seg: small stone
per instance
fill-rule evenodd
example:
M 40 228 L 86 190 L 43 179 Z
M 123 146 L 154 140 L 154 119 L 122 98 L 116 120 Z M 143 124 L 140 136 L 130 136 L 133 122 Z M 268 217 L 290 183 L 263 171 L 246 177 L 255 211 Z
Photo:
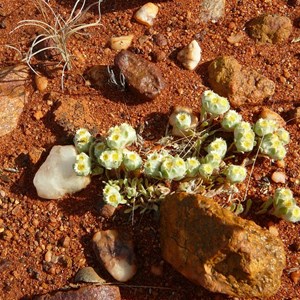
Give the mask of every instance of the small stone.
M 284 160 L 278 160 L 277 162 L 276 160 L 276 165 L 280 168 L 285 168 L 286 165 Z
M 115 64 L 123 74 L 129 87 L 135 92 L 139 94 L 143 98 L 149 99 L 153 99 L 159 95 L 162 91 L 164 89 L 165 85 L 161 72 L 157 66 L 150 62 L 129 51 L 125 50 L 121 50 L 121 51 L 115 58 Z
M 300 270 L 298 270 L 293 272 L 290 274 L 290 276 L 291 278 L 294 283 L 297 284 L 299 282 L 300 276 Z
M 1 106 L 0 115 L 0 137 L 5 135 L 11 132 L 17 127 L 19 118 L 23 111 L 24 105 L 27 101 L 29 93 L 25 90 L 25 83 L 29 75 L 29 71 L 27 66 L 21 64 L 13 66 L 0 69 L 0 108 Z
M 100 209 L 100 215 L 103 217 L 107 219 L 111 218 L 114 214 L 116 210 L 116 207 L 113 206 L 108 204 L 103 203 L 103 204 Z
M 102 263 L 108 272 L 118 281 L 125 282 L 131 279 L 135 274 L 137 270 L 136 259 L 131 238 L 124 232 L 121 233 L 115 230 L 98 231 L 93 237 L 93 246 L 95 254 Z
M 236 33 L 230 35 L 227 39 L 227 41 L 231 44 L 236 44 L 242 41 L 245 36 L 243 31 Z
M 254 70 L 244 67 L 232 56 L 220 56 L 211 62 L 208 68 L 209 78 L 209 82 L 213 90 L 220 95 L 228 98 L 231 104 L 234 108 L 239 107 L 245 104 L 257 105 L 262 103 L 264 99 L 273 95 L 275 91 L 275 83 Z
M 95 283 L 105 283 L 105 280 L 100 277 L 95 271 L 92 267 L 85 267 L 81 269 L 76 273 L 74 281 L 76 282 Z
M 160 34 L 157 34 L 153 35 L 153 40 L 156 45 L 160 47 L 163 47 L 167 45 L 168 43 L 167 39 L 164 35 L 159 33 Z
M 277 113 L 270 109 L 266 107 L 263 107 L 261 112 L 260 114 L 260 118 L 262 118 L 276 121 L 277 123 L 280 127 L 284 127 L 286 124 L 285 120 Z
M 215 23 L 224 15 L 225 9 L 225 0 L 202 0 L 200 7 L 200 20 L 205 23 L 209 21 Z
M 286 177 L 285 173 L 276 171 L 276 172 L 273 173 L 271 177 L 272 181 L 276 183 L 285 183 L 286 181 Z
M 34 114 L 34 118 L 37 120 L 41 120 L 39 119 L 43 118 L 44 115 L 41 110 L 36 111 Z
M 194 70 L 198 65 L 201 59 L 201 53 L 202 51 L 197 41 L 195 40 L 194 39 L 191 43 L 184 48 L 178 53 L 177 58 L 182 64 L 186 69 L 190 70 Z
M 34 297 L 35 300 L 121 300 L 121 297 L 119 289 L 117 286 L 109 285 L 90 285 L 88 286 L 83 286 L 78 289 L 74 289 L 63 291 L 56 291 L 49 294 L 42 295 Z
M 163 266 L 161 265 L 152 265 L 151 268 L 151 273 L 155 275 L 156 276 L 161 277 L 163 274 Z
M 52 259 L 52 251 L 48 250 L 45 255 L 45 258 L 44 258 L 46 262 L 50 263 Z
M 157 15 L 159 10 L 158 6 L 150 2 L 149 2 L 144 5 L 135 13 L 134 17 L 136 21 L 142 24 L 149 26 L 149 27 L 152 26 Z
M 110 40 L 110 44 L 112 49 L 115 50 L 124 50 L 128 49 L 131 45 L 134 35 L 131 34 L 131 35 L 115 37 L 112 37 Z
M 167 55 L 163 50 L 157 50 L 153 52 L 153 57 L 155 62 L 164 61 L 166 59 Z
M 48 84 L 48 79 L 46 77 L 38 75 L 39 74 L 35 74 L 34 81 L 35 79 L 35 84 L 37 88 L 40 92 L 44 92 L 47 88 Z
M 62 247 L 67 248 L 69 248 L 71 240 L 69 236 L 64 237 L 62 240 L 62 244 L 61 242 Z
M 71 194 L 81 190 L 87 186 L 90 182 L 90 176 L 77 176 L 73 169 L 73 165 L 75 162 L 75 158 L 77 154 L 75 147 L 71 145 L 67 145 L 65 146 L 54 146 L 51 150 L 45 162 L 41 166 L 37 172 L 34 177 L 33 183 L 38 193 L 39 197 L 47 199 L 57 199 L 62 197 L 67 194 Z
M 270 14 L 266 14 L 255 18 L 249 21 L 246 25 L 246 30 L 250 37 L 259 42 L 264 43 L 279 43 L 287 41 L 291 33 L 293 28 L 292 21 L 288 17 L 284 16 L 274 15 Z

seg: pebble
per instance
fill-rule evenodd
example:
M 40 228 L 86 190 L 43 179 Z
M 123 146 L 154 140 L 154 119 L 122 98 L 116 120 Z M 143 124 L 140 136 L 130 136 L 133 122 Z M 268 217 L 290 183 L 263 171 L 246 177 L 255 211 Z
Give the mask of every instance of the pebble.
M 92 267 L 85 267 L 81 269 L 76 273 L 74 281 L 76 282 L 95 283 L 101 283 L 101 284 L 105 283 L 105 280 L 100 277 Z
M 129 51 L 125 50 L 121 50 L 116 56 L 114 61 L 115 65 L 123 74 L 129 87 L 136 93 L 140 95 L 142 99 L 153 99 L 159 95 L 162 91 L 164 89 L 165 85 L 160 69 L 154 64 Z
M 291 278 L 294 283 L 297 284 L 299 282 L 300 276 L 300 270 L 298 270 L 293 272 L 290 274 L 290 276 Z
M 111 37 L 110 42 L 111 49 L 116 50 L 124 50 L 128 49 L 131 45 L 132 41 L 134 37 L 135 36 L 131 34 L 131 35 L 122 36 L 116 37 Z
M 134 251 L 133 242 L 131 238 L 124 232 L 120 232 L 115 230 L 98 231 L 93 237 L 93 248 L 96 255 L 99 260 L 110 274 L 115 279 L 121 282 L 125 282 L 131 279 L 135 274 L 137 270 L 136 259 Z
M 276 183 L 285 183 L 286 181 L 286 177 L 285 173 L 277 171 L 273 173 L 271 177 L 272 181 Z
M 44 258 L 46 262 L 50 263 L 52 259 L 52 251 L 48 250 L 46 253 Z
M 186 69 L 190 70 L 194 70 L 198 65 L 201 59 L 201 53 L 202 51 L 197 41 L 195 40 L 193 40 L 190 44 L 185 47 L 177 54 L 177 58 L 182 64 Z
M 209 21 L 215 23 L 224 15 L 225 9 L 225 0 L 204 0 L 201 2 L 200 11 L 200 20 L 205 23 Z
M 114 214 L 116 210 L 116 207 L 113 206 L 108 204 L 103 204 L 100 209 L 100 215 L 105 218 L 107 219 L 111 218 Z
M 149 27 L 152 26 L 157 15 L 159 10 L 158 6 L 153 3 L 149 2 L 144 5 L 135 13 L 134 17 L 136 21 L 142 24 L 149 26 Z
M 46 77 L 38 75 L 39 74 L 35 74 L 34 81 L 35 79 L 35 84 L 37 88 L 40 92 L 44 92 L 47 88 L 48 84 L 48 79 Z
M 168 43 L 167 39 L 164 35 L 159 33 L 160 34 L 157 34 L 153 35 L 153 40 L 156 45 L 160 47 L 163 47 L 167 45 Z

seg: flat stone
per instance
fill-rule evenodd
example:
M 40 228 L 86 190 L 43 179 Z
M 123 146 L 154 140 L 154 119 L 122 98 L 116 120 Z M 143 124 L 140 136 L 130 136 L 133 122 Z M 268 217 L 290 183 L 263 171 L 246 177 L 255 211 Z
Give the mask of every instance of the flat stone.
M 93 114 L 90 110 L 89 100 L 85 98 L 76 99 L 76 98 L 65 97 L 60 103 L 59 107 L 54 111 L 54 119 L 57 124 L 63 128 L 66 133 L 74 135 L 75 131 L 80 128 L 87 128 L 92 133 L 96 133 L 100 131 L 97 125 L 97 121 Z
M 93 237 L 93 245 L 94 251 L 96 255 L 99 260 L 104 266 L 109 273 L 118 281 L 125 282 L 132 278 L 135 274 L 137 270 L 135 253 L 134 252 L 133 242 L 126 232 L 119 232 L 115 230 L 98 231 Z
M 32 299 L 37 300 L 121 300 L 121 297 L 119 289 L 117 286 L 107 285 L 90 285 L 88 286 L 82 287 L 78 289 L 69 290 L 65 291 L 58 291 L 44 295 L 36 296 Z
M 211 291 L 225 294 L 236 297 L 256 297 L 265 299 L 275 294 L 280 286 L 282 272 L 285 266 L 286 260 L 283 244 L 280 239 L 271 234 L 268 230 L 262 228 L 252 221 L 246 220 L 221 207 L 211 199 L 206 198 L 200 195 L 191 195 L 184 193 L 178 193 L 169 196 L 162 202 L 160 212 L 161 216 L 160 229 L 162 254 L 163 258 L 182 274 L 194 283 Z
M 249 21 L 246 25 L 246 31 L 250 37 L 258 42 L 265 43 L 279 43 L 287 41 L 291 33 L 293 28 L 292 21 L 288 17 L 284 16 L 275 15 L 269 14 L 264 14 L 253 19 Z
M 224 14 L 225 10 L 225 0 L 203 0 L 200 5 L 200 19 L 201 21 L 206 23 L 210 21 L 214 23 L 218 21 Z
M 29 93 L 25 90 L 25 83 L 29 75 L 29 71 L 27 66 L 21 64 L 13 66 L 4 68 L 0 70 L 0 136 L 3 136 L 13 131 L 17 126 L 19 118 L 23 111 L 24 106 L 27 101 Z
M 126 50 L 122 50 L 115 58 L 114 62 L 124 76 L 129 87 L 141 97 L 141 99 L 153 99 L 159 95 L 162 91 L 164 89 L 165 85 L 160 69 L 154 64 L 146 60 L 131 52 Z
M 209 78 L 209 82 L 213 90 L 220 95 L 228 98 L 232 106 L 235 108 L 245 104 L 252 104 L 257 105 L 262 103 L 264 99 L 273 95 L 275 91 L 275 83 L 252 69 L 244 67 L 232 56 L 220 56 L 211 62 L 208 68 Z
M 74 281 L 76 282 L 95 283 L 103 283 L 106 281 L 100 277 L 92 267 L 85 267 L 81 269 L 76 273 Z

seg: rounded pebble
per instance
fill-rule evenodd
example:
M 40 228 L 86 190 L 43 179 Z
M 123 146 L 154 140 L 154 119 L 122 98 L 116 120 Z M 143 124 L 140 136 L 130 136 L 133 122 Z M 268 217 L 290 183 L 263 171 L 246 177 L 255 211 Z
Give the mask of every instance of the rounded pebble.
M 277 171 L 273 173 L 271 177 L 272 181 L 276 183 L 285 183 L 286 181 L 286 177 L 285 173 L 281 172 L 277 172 Z

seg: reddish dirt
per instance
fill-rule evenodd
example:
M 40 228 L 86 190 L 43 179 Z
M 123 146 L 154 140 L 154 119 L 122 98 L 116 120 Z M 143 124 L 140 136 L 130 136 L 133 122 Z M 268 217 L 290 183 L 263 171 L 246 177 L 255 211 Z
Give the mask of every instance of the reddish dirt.
M 105 0 L 102 6 L 102 27 L 87 30 L 89 37 L 75 36 L 70 42 L 69 48 L 75 56 L 73 70 L 66 73 L 64 92 L 60 87 L 60 72 L 50 75 L 48 89 L 41 93 L 35 89 L 33 81 L 27 84 L 31 95 L 17 127 L 12 133 L 1 138 L 0 151 L 0 229 L 0 300 L 29 299 L 33 296 L 69 286 L 79 268 L 86 266 L 94 266 L 108 282 L 116 283 L 98 264 L 91 248 L 91 238 L 96 230 L 108 228 L 122 228 L 132 233 L 138 258 L 139 270 L 135 277 L 125 285 L 120 284 L 122 299 L 228 299 L 223 295 L 217 295 L 195 286 L 171 268 L 160 256 L 158 225 L 158 217 L 149 213 L 141 216 L 137 213 L 133 221 L 126 215 L 119 213 L 112 222 L 100 217 L 99 210 L 101 202 L 101 183 L 97 178 L 86 190 L 60 200 L 49 201 L 38 198 L 32 182 L 34 175 L 53 145 L 72 143 L 72 134 L 65 132 L 54 122 L 53 113 L 57 102 L 70 98 L 88 102 L 92 117 L 86 123 L 94 124 L 102 134 L 111 126 L 129 121 L 133 126 L 145 125 L 144 137 L 151 143 L 164 134 L 170 108 L 175 105 L 186 105 L 199 112 L 201 93 L 209 87 L 207 81 L 207 66 L 209 61 L 222 54 L 232 55 L 242 64 L 256 70 L 276 83 L 276 91 L 273 97 L 263 103 L 284 117 L 287 122 L 287 130 L 292 134 L 284 169 L 263 159 L 257 162 L 248 195 L 254 200 L 253 211 L 258 207 L 261 198 L 266 198 L 260 186 L 263 177 L 269 177 L 276 170 L 284 171 L 287 176 L 286 186 L 291 188 L 299 202 L 300 191 L 299 184 L 300 175 L 299 136 L 299 124 L 294 123 L 292 111 L 300 105 L 300 43 L 291 43 L 292 39 L 300 36 L 299 22 L 300 10 L 298 2 L 279 0 L 227 1 L 225 17 L 217 23 L 203 24 L 199 22 L 199 0 L 158 1 L 160 11 L 153 27 L 149 29 L 133 20 L 133 14 L 145 1 Z M 167 58 L 155 64 L 162 70 L 167 86 L 163 93 L 153 101 L 139 102 L 136 96 L 127 91 L 122 92 L 105 84 L 100 91 L 86 85 L 82 75 L 88 68 L 96 64 L 112 65 L 116 52 L 109 49 L 108 41 L 111 36 L 130 34 L 134 34 L 133 51 L 151 61 L 156 54 L 164 54 Z M 36 28 L 29 27 L 10 33 L 20 20 L 42 18 L 31 1 L 2 0 L 0 6 L 0 21 L 2 25 L 0 31 L 0 64 L 4 66 L 18 63 L 20 55 L 4 45 L 13 45 L 24 53 L 37 32 Z M 291 279 L 291 270 L 300 268 L 299 235 L 300 225 L 287 223 L 270 216 L 256 216 L 252 211 L 246 217 L 265 227 L 274 225 L 284 243 L 287 255 L 287 266 L 283 273 L 281 288 L 271 300 L 300 299 L 300 286 Z M 226 40 L 231 34 L 243 31 L 246 22 L 264 12 L 281 14 L 290 17 L 294 25 L 292 34 L 288 42 L 278 45 L 258 45 L 246 35 L 238 44 L 231 44 Z M 176 52 L 193 39 L 198 39 L 202 49 L 202 60 L 196 71 L 185 71 L 176 61 Z M 50 4 L 63 14 L 68 15 L 75 1 L 49 0 Z M 256 121 L 261 106 L 239 108 L 246 119 Z M 157 33 L 163 34 L 169 43 L 161 48 L 152 42 L 152 36 Z M 57 263 L 47 263 L 44 256 L 48 249 L 61 258 Z M 162 268 L 162 275 L 158 276 L 152 273 L 153 266 Z M 96 9 L 92 9 L 89 14 L 92 21 L 96 19 Z M 283 185 L 272 183 L 269 192 Z M 69 246 L 63 243 L 66 237 L 70 238 Z M 149 40 L 141 44 L 142 36 Z M 17 172 L 6 171 L 13 167 Z M 41 69 L 47 62 L 40 62 Z M 243 195 L 245 186 L 240 186 Z

